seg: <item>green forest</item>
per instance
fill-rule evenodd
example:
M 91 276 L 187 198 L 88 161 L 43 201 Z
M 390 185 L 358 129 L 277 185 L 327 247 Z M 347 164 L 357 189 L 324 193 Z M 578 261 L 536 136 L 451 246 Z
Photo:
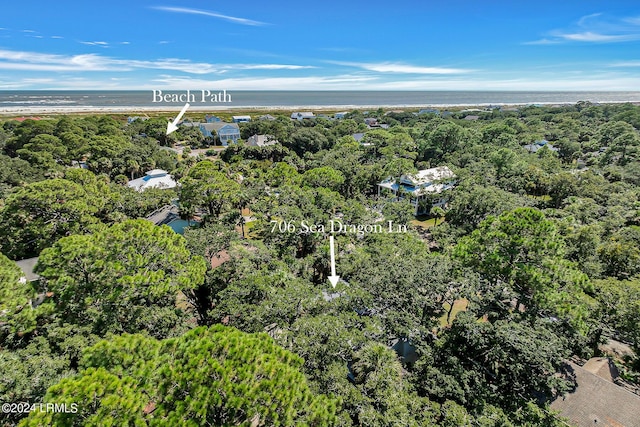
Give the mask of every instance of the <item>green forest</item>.
M 624 381 L 640 386 L 640 106 L 628 104 L 594 105 L 585 101 L 572 105 L 485 109 L 470 119 L 466 112 L 354 111 L 342 119 L 291 120 L 289 112 L 271 112 L 276 119 L 240 123 L 241 141 L 223 149 L 191 125 L 166 136 L 167 116 L 131 121 L 112 115 L 75 115 L 23 120 L 0 119 L 0 402 L 52 402 L 78 405 L 76 411 L 3 414 L 0 425 L 39 426 L 566 426 L 564 419 L 548 407 L 551 401 L 576 386 L 564 362 L 603 355 L 602 345 L 612 338 L 631 347 L 632 353 L 614 360 Z M 385 179 L 445 165 L 455 173 L 455 186 L 434 197 L 448 200 L 416 218 L 408 198 L 379 197 L 378 184 Z M 331 286 L 330 230 L 305 230 L 300 224 L 329 224 L 333 220 L 370 230 L 382 223 L 382 232 L 334 233 L 337 286 Z M 173 203 L 192 225 L 182 235 L 144 219 L 152 212 Z M 135 191 L 126 184 L 153 169 L 167 170 L 179 184 L 176 188 Z M 35 270 L 40 280 L 25 282 L 15 261 L 39 256 Z M 255 147 L 243 142 L 255 134 L 272 136 L 279 143 Z M 205 115 L 188 111 L 186 120 L 203 121 Z M 364 118 L 374 118 L 382 127 L 367 126 Z M 389 220 L 398 227 L 387 233 Z

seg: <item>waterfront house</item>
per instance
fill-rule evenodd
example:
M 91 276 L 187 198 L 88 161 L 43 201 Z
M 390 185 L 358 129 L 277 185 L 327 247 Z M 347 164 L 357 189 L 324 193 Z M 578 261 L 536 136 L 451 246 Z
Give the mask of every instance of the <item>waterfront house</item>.
M 145 176 L 128 182 L 127 186 L 139 192 L 143 191 L 150 188 L 161 188 L 163 189 L 174 188 L 178 185 L 171 175 L 167 171 L 160 169 L 155 169 L 150 171 L 146 172 Z
M 334 114 L 334 118 L 337 119 L 344 119 L 348 112 L 338 112 Z
M 212 123 L 200 123 L 199 128 L 205 137 L 210 138 L 218 137 L 221 145 L 227 146 L 229 142 L 236 143 L 240 137 L 240 131 L 237 123 L 214 122 Z
M 291 114 L 291 119 L 294 120 L 300 120 L 298 121 L 313 119 L 315 118 L 315 115 L 311 112 L 295 112 Z
M 210 123 L 221 122 L 222 121 L 219 117 L 212 115 L 207 114 L 205 117 L 205 121 L 206 123 Z
M 251 117 L 248 115 L 243 115 L 239 116 L 232 116 L 232 122 L 235 123 L 246 123 L 251 121 Z
M 396 200 L 401 200 L 408 196 L 410 202 L 415 208 L 415 215 L 427 214 L 433 206 L 445 206 L 448 198 L 441 194 L 455 185 L 455 175 L 446 165 L 434 168 L 421 170 L 414 174 L 405 174 L 398 178 L 390 177 L 378 184 L 378 197 L 391 197 Z
M 273 121 L 277 118 L 269 114 L 267 114 L 259 117 L 259 120 L 262 121 Z

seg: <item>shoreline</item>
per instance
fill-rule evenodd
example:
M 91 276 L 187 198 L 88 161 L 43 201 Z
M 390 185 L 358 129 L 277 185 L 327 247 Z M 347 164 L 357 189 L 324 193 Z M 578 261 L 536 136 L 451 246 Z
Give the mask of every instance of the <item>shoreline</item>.
M 563 107 L 576 105 L 577 102 L 537 102 L 533 103 L 479 103 L 457 104 L 394 104 L 384 105 L 380 104 L 362 105 L 273 105 L 251 106 L 231 106 L 227 105 L 221 106 L 212 105 L 204 106 L 190 105 L 188 112 L 225 112 L 258 111 L 262 112 L 273 111 L 278 112 L 301 111 L 318 111 L 323 112 L 365 110 L 377 109 L 381 108 L 386 110 L 401 109 L 416 109 L 439 108 L 464 109 L 474 107 L 479 107 L 483 108 L 492 107 L 519 108 L 533 105 L 540 106 L 550 106 Z M 149 106 L 73 106 L 27 107 L 23 106 L 17 107 L 0 107 L 0 117 L 12 117 L 28 115 L 54 115 L 77 114 L 117 114 L 140 113 L 166 113 L 173 114 L 179 111 L 183 104 L 157 106 Z M 613 101 L 609 102 L 592 103 L 595 105 L 620 104 L 628 103 L 634 105 L 640 105 L 639 101 Z

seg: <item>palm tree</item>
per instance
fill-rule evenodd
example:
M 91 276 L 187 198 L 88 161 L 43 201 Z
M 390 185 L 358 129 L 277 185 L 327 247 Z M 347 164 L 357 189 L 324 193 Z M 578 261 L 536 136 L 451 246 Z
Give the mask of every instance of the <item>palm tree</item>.
M 354 360 L 352 365 L 352 369 L 355 377 L 356 383 L 361 384 L 367 383 L 378 384 L 389 382 L 400 381 L 402 374 L 402 366 L 397 357 L 394 351 L 379 343 L 372 343 L 365 346 L 354 355 Z
M 434 225 L 435 226 L 437 226 L 437 222 L 439 218 L 441 218 L 445 216 L 445 211 L 439 206 L 433 206 L 430 210 L 430 215 L 435 218 Z
M 239 209 L 241 216 L 243 213 L 243 209 L 250 203 L 252 198 L 251 196 L 245 187 L 241 185 L 234 197 L 234 201 L 235 207 Z
M 131 178 L 129 179 L 133 180 L 134 178 L 134 173 L 138 173 L 140 170 L 140 166 L 138 162 L 134 159 L 129 159 L 126 164 L 127 170 L 130 174 Z

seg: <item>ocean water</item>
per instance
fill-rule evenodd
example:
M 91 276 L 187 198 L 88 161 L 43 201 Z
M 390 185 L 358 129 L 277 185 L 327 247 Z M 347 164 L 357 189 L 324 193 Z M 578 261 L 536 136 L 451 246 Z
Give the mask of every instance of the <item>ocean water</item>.
M 192 107 L 238 108 L 301 107 L 372 107 L 376 106 L 399 107 L 498 105 L 559 104 L 570 104 L 579 101 L 589 101 L 593 103 L 614 103 L 629 102 L 640 103 L 640 91 L 600 92 L 577 92 L 473 91 L 226 91 L 232 102 L 201 102 L 201 91 L 191 91 L 196 99 Z M 78 109 L 157 108 L 168 106 L 184 105 L 184 101 L 153 103 L 153 91 L 0 91 L 0 112 L 25 108 L 56 109 Z M 187 91 L 165 90 L 164 94 L 181 94 Z

